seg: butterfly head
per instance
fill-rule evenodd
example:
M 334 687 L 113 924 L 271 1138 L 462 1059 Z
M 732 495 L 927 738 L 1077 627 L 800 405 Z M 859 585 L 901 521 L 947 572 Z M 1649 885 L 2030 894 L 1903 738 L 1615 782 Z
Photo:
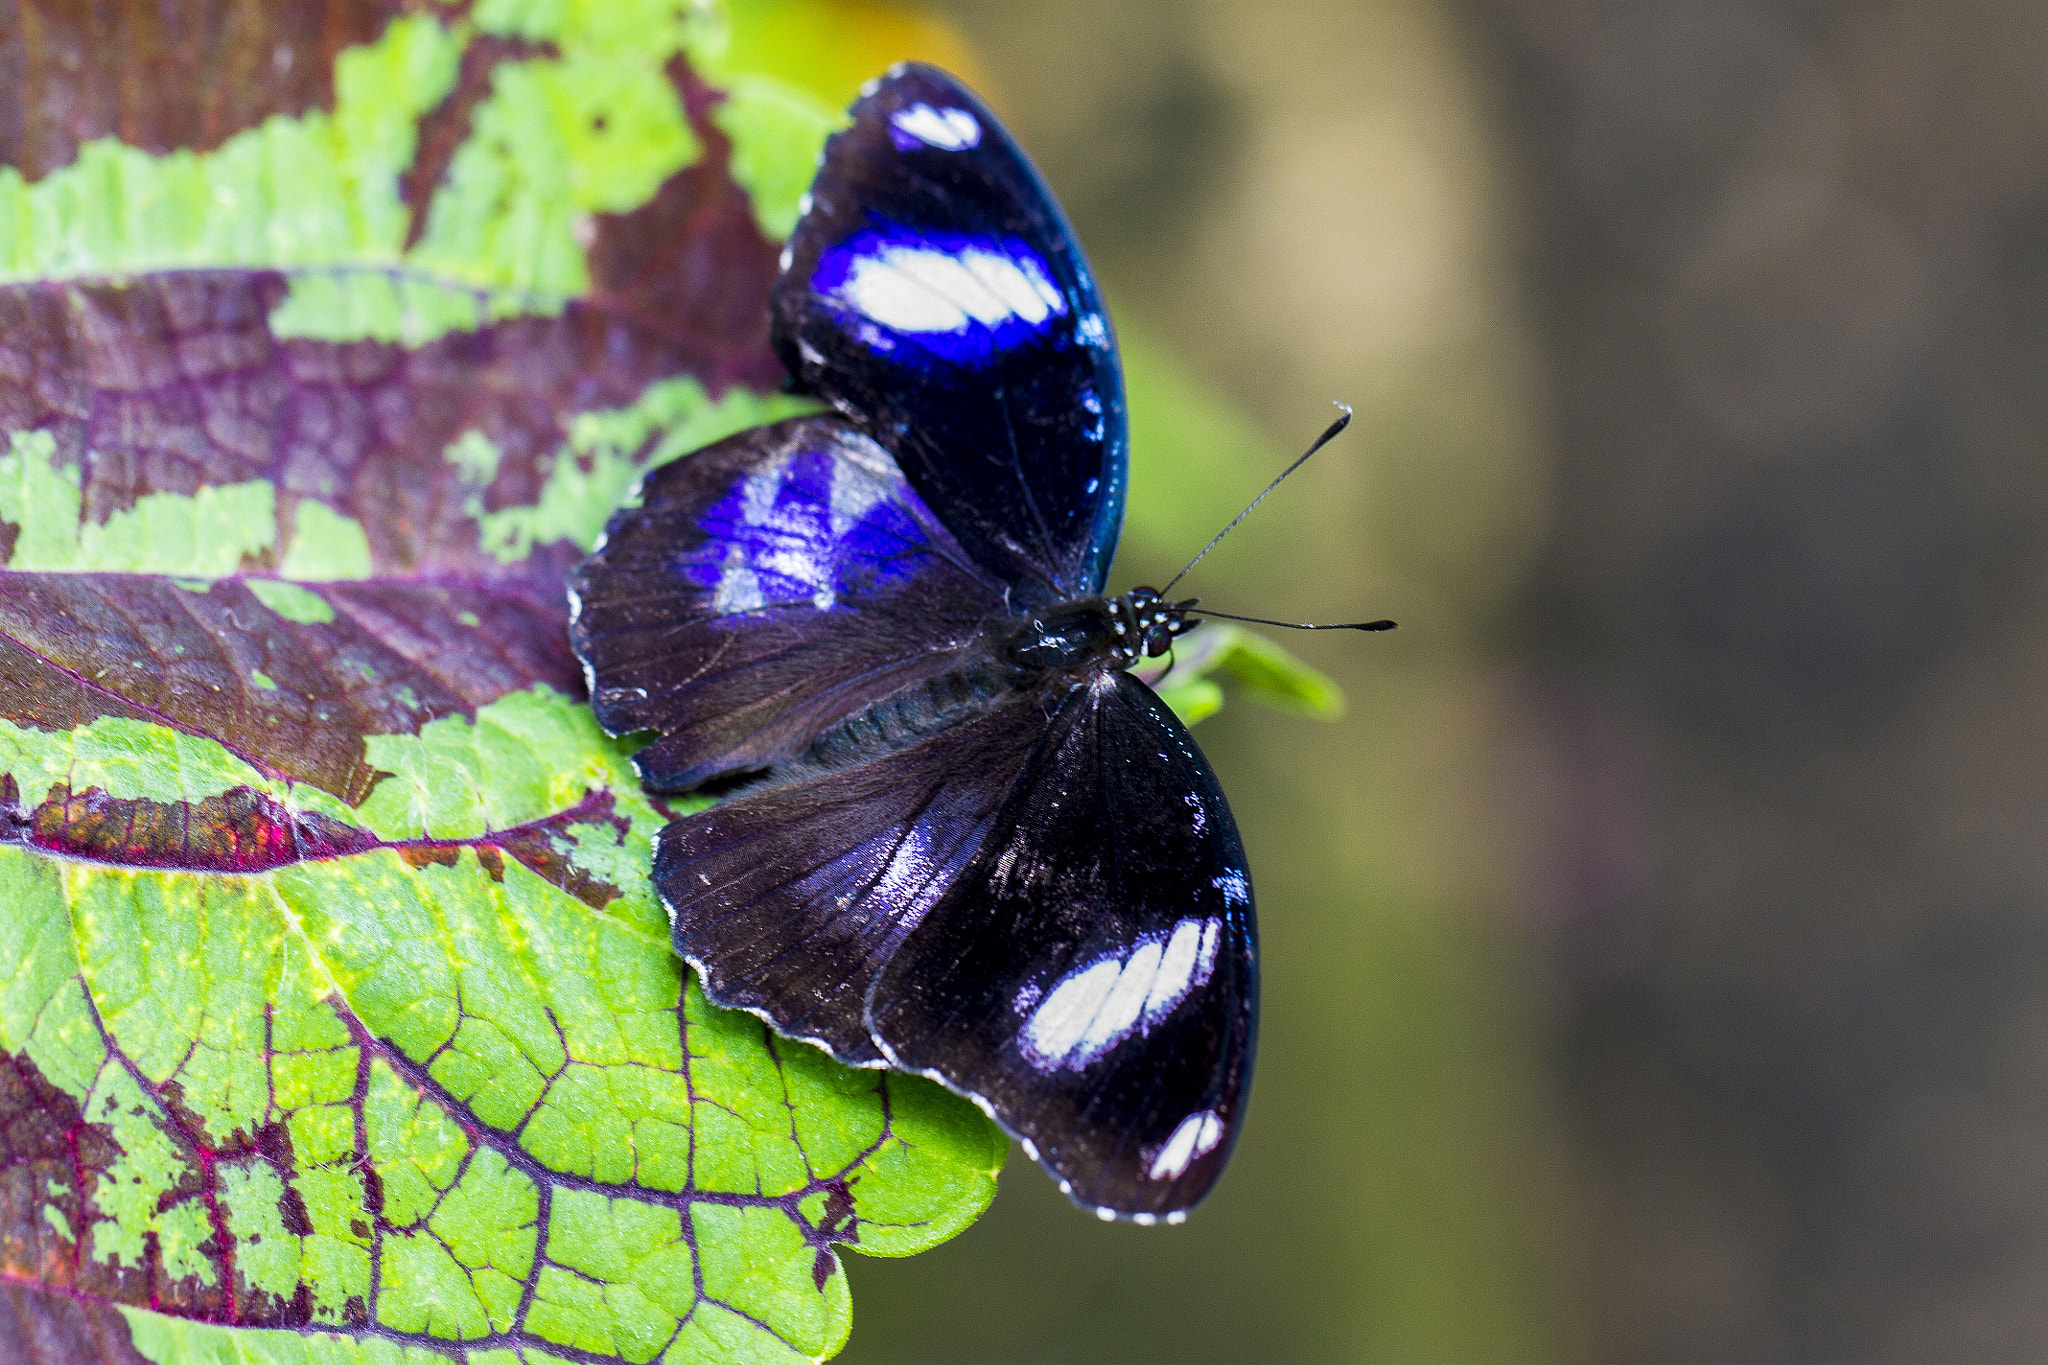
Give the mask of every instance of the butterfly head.
M 1169 602 L 1155 589 L 1141 586 L 1111 601 L 1109 605 L 1114 622 L 1119 663 L 1127 667 L 1143 657 L 1158 657 L 1168 652 L 1174 638 L 1196 627 L 1201 621 L 1187 619 L 1187 613 L 1197 605 L 1197 599 Z
M 1124 669 L 1144 658 L 1166 654 L 1174 638 L 1200 624 L 1185 614 L 1196 605 L 1195 600 L 1169 601 L 1153 588 L 1141 587 L 1114 598 L 1093 597 L 1069 601 L 1044 612 L 1019 618 L 999 645 L 999 656 L 1020 673 L 1055 671 L 1073 674 L 1099 668 Z

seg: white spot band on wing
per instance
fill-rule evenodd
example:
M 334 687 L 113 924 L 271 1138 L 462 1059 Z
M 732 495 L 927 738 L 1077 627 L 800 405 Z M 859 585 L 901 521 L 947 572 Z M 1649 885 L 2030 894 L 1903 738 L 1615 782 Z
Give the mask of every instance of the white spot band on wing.
M 1022 1034 L 1026 1051 L 1036 1065 L 1055 1067 L 1077 1047 L 1102 1004 L 1119 980 L 1124 963 L 1118 958 L 1107 958 L 1063 979 L 1033 1011 Z
M 792 472 L 786 456 L 751 472 L 739 485 L 739 531 L 730 540 L 713 597 L 713 611 L 725 615 L 762 610 L 772 590 L 779 605 L 806 599 L 817 610 L 829 610 L 838 602 L 830 546 L 818 543 L 810 523 L 814 510 L 800 497 L 795 507 L 782 505 Z M 832 461 L 829 490 L 829 520 L 834 543 L 844 537 L 872 507 L 889 497 L 885 473 L 856 457 Z M 802 596 L 792 599 L 792 586 Z
M 886 903 L 900 903 L 908 899 L 913 892 L 923 892 L 932 877 L 931 834 L 921 826 L 912 826 L 875 882 L 870 894 L 879 897 Z
M 766 605 L 758 578 L 748 564 L 739 546 L 734 544 L 723 567 L 713 601 L 713 612 L 723 615 L 759 610 Z
M 1142 937 L 1124 954 L 1111 954 L 1067 974 L 1034 1005 L 1020 1035 L 1020 1047 L 1028 1061 L 1041 1070 L 1078 1069 L 1093 1062 L 1130 1037 L 1146 1033 L 1212 976 L 1223 925 L 1219 919 L 1179 920 L 1169 934 Z M 1032 998 L 1020 992 L 1018 1005 Z
M 1144 1009 L 1146 1016 L 1157 1017 L 1170 1010 L 1189 989 L 1199 971 L 1205 981 L 1213 968 L 1216 921 L 1183 920 L 1178 923 L 1163 950 Z M 1206 939 L 1211 947 L 1205 962 L 1202 951 L 1202 943 Z
M 852 459 L 843 458 L 833 461 L 829 498 L 830 529 L 834 541 L 842 539 L 873 507 L 889 498 L 892 490 L 882 473 Z
M 895 128 L 928 145 L 945 150 L 961 150 L 978 145 L 981 135 L 980 125 L 973 115 L 964 109 L 952 108 L 939 109 L 928 104 L 919 103 L 897 111 L 890 118 Z
M 965 331 L 972 322 L 988 328 L 1013 318 L 1033 327 L 1066 310 L 1064 301 L 1040 262 L 1028 254 L 1012 255 L 982 247 L 968 247 L 955 251 L 893 243 L 854 261 L 845 280 L 835 292 L 840 301 L 867 318 L 899 333 L 944 333 Z
M 1196 1159 L 1214 1149 L 1223 1137 L 1223 1120 L 1212 1110 L 1200 1110 L 1185 1117 L 1154 1156 L 1147 1172 L 1149 1178 L 1155 1180 L 1170 1180 L 1181 1176 Z
M 1091 1056 L 1107 1050 L 1129 1032 L 1142 1016 L 1158 975 L 1162 949 L 1158 941 L 1146 941 L 1139 944 L 1125 963 L 1079 1040 L 1079 1050 Z

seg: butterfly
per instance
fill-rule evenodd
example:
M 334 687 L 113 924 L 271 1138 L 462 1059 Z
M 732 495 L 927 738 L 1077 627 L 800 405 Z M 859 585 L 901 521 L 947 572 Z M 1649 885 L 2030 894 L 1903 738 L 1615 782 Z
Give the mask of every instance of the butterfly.
M 979 1104 L 1080 1204 L 1107 1219 L 1176 1222 L 1214 1186 L 1242 1126 L 1258 1019 L 1258 950 L 1251 883 L 1238 831 L 1216 778 L 1184 726 L 1131 669 L 1200 621 L 1147 587 L 1105 597 L 1126 491 L 1128 418 L 1111 322 L 1073 232 L 1038 172 L 980 100 L 944 71 L 909 63 L 868 86 L 827 148 L 771 293 L 771 341 L 795 382 L 832 410 L 748 430 L 653 471 L 571 579 L 572 634 L 599 721 L 609 732 L 658 731 L 635 761 L 651 791 L 727 787 L 727 799 L 659 834 L 652 871 L 679 953 L 709 996 L 852 1064 L 920 1073 Z

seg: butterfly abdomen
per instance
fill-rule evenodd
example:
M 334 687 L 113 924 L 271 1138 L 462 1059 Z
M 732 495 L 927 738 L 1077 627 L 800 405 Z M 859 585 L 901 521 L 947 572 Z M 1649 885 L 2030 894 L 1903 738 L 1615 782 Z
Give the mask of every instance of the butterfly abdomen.
M 1145 656 L 1163 653 L 1172 638 L 1200 623 L 1183 617 L 1187 603 L 1165 603 L 1156 591 L 1142 587 L 1114 598 L 1095 596 L 1077 599 L 996 626 L 984 637 L 979 655 L 960 667 L 899 689 L 822 731 L 799 757 L 770 770 L 746 788 L 750 790 L 841 769 L 914 744 L 989 706 L 1008 691 L 1042 691 L 1052 695 L 1045 714 L 1057 708 L 1057 695 L 1094 675 L 1124 669 Z
M 775 785 L 841 769 L 901 749 L 948 728 L 969 715 L 984 710 L 1011 687 L 1001 670 L 986 659 L 902 688 L 846 718 L 817 736 L 805 751 L 794 760 L 770 771 L 757 786 Z

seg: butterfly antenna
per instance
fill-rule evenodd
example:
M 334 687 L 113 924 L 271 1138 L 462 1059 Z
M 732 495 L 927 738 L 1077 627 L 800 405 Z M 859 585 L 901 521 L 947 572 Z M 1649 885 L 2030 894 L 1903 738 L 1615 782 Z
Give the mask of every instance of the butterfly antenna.
M 1352 420 L 1353 410 L 1348 404 L 1338 402 L 1342 415 L 1331 424 L 1304 453 L 1284 470 L 1227 525 L 1178 573 L 1160 591 L 1163 595 L 1190 572 L 1197 564 L 1284 480 L 1346 428 Z
M 1397 622 L 1384 619 L 1370 622 L 1321 624 L 1311 623 L 1293 623 L 1270 619 L 1236 615 L 1199 608 L 1190 613 L 1202 616 L 1301 630 L 1325 630 L 1344 629 L 1373 632 L 1396 629 Z

